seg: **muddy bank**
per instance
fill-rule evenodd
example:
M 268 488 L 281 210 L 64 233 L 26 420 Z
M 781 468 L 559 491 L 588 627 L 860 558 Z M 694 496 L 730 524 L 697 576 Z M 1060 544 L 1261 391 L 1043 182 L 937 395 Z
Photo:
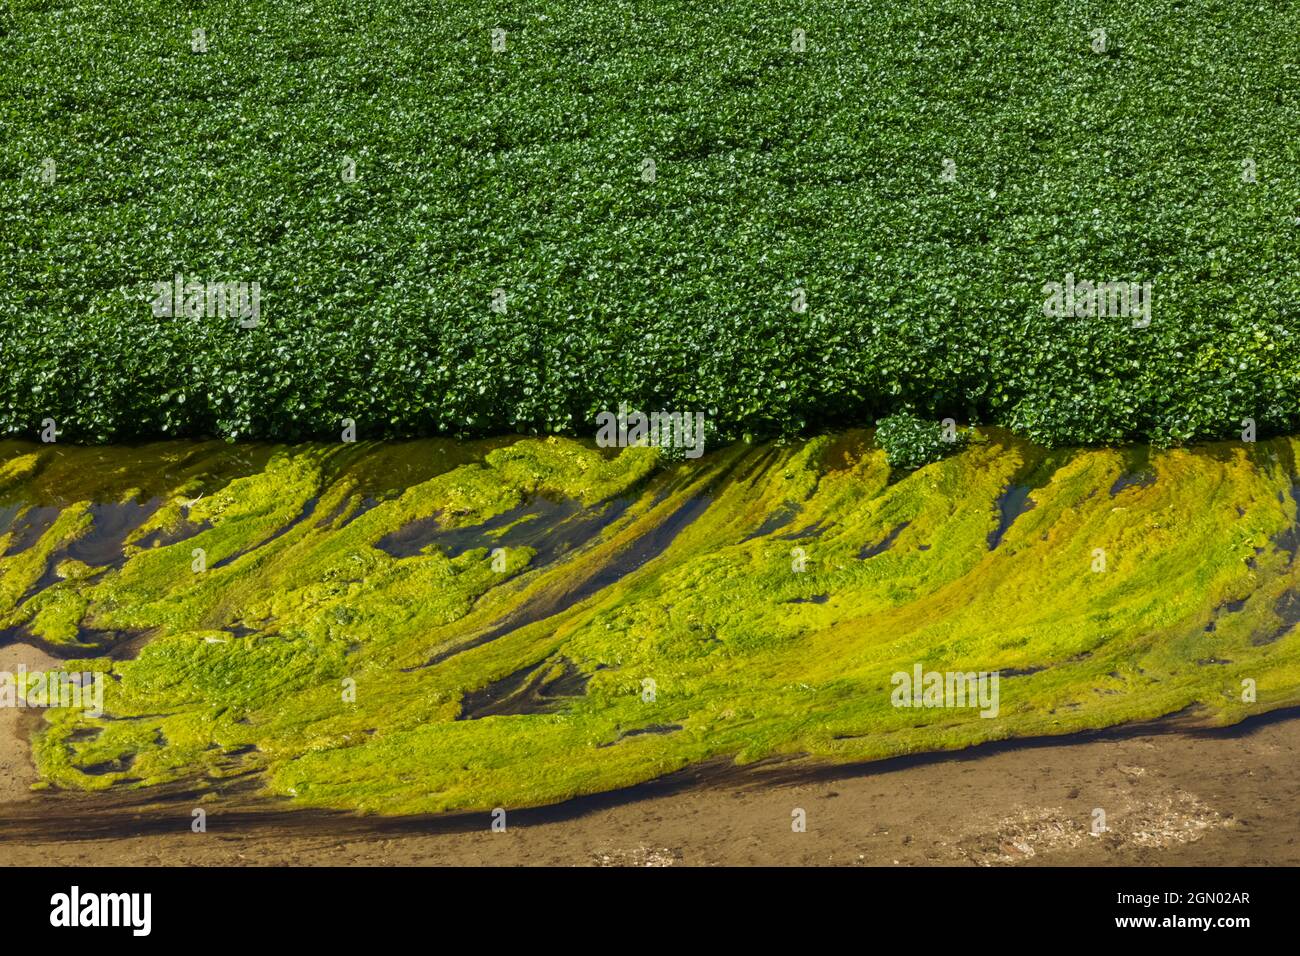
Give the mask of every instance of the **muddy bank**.
M 570 866 L 767 865 L 921 866 L 926 865 L 1300 865 L 1300 717 L 1256 719 L 1225 731 L 1168 732 L 1166 727 L 1000 749 L 980 748 L 954 755 L 927 755 L 870 765 L 788 773 L 691 771 L 629 790 L 508 815 L 506 833 L 490 833 L 488 815 L 380 819 L 317 813 L 237 808 L 238 801 L 207 803 L 208 833 L 190 832 L 192 801 L 176 792 L 162 812 L 122 809 L 108 818 L 76 795 L 55 795 L 39 813 L 33 804 L 0 807 L 0 860 L 13 865 L 553 865 Z M 806 811 L 807 832 L 791 831 L 794 810 Z M 1092 834 L 1097 809 L 1104 811 L 1107 832 Z
M 24 801 L 32 798 L 31 785 L 37 782 L 38 775 L 30 759 L 28 742 L 33 731 L 41 719 L 40 711 L 0 706 L 0 806 L 17 801 Z M 17 674 L 21 666 L 29 673 L 60 667 L 60 662 L 49 654 L 36 648 L 21 644 L 0 645 L 0 673 Z

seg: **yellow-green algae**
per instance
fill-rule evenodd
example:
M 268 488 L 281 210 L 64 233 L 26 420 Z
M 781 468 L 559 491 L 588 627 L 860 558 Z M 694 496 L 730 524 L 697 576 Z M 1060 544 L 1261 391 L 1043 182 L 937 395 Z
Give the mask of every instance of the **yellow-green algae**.
M 1043 450 L 996 431 L 956 456 L 905 475 L 893 474 L 868 433 L 852 432 L 785 446 L 730 446 L 687 464 L 662 464 L 653 448 L 604 452 L 565 438 L 282 447 L 179 442 L 115 450 L 0 444 L 0 633 L 77 655 L 77 642 L 97 642 L 73 668 L 107 672 L 104 718 L 53 709 L 34 746 L 42 778 L 60 787 L 94 789 L 256 773 L 268 792 L 307 805 L 396 813 L 536 805 L 633 784 L 712 757 L 748 762 L 783 754 L 847 762 L 1152 719 L 1193 707 L 1220 724 L 1300 701 L 1300 637 L 1279 609 L 1297 586 L 1296 439 L 1154 452 L 1143 465 L 1121 450 Z M 1000 711 L 992 720 L 973 709 L 892 707 L 890 675 L 918 664 L 935 671 L 1001 671 Z M 122 540 L 118 561 L 94 567 L 67 554 L 95 534 L 95 520 L 126 502 L 149 505 Z M 377 544 L 420 519 L 474 546 L 393 557 Z M 509 546 L 519 529 L 586 519 L 590 534 L 546 562 L 533 546 Z M 476 717 L 468 702 L 514 697 L 569 684 L 497 715 Z M 9 555 L 23 524 L 42 512 L 49 524 L 35 541 Z M 576 501 L 570 511 L 529 510 L 536 501 Z M 144 646 L 133 660 L 112 649 L 133 636 Z M 1244 679 L 1255 683 L 1258 700 L 1242 699 Z M 1120 479 L 1141 464 L 1143 480 Z

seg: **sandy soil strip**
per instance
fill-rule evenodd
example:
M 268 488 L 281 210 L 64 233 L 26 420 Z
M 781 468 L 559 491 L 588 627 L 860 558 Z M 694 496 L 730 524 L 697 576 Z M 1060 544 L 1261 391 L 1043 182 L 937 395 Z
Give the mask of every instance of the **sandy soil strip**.
M 38 778 L 30 762 L 28 738 L 34 723 L 39 717 L 38 712 L 19 708 L 0 707 L 0 804 L 29 799 L 32 795 L 29 788 Z M 57 669 L 61 666 L 60 662 L 41 650 L 20 644 L 7 644 L 0 647 L 0 671 L 16 675 L 21 664 L 29 672 Z
M 305 825 L 247 825 L 209 804 L 207 834 L 191 833 L 189 804 L 174 804 L 175 829 L 135 836 L 128 823 L 120 836 L 92 840 L 42 831 L 6 840 L 0 860 L 10 864 L 366 865 L 591 865 L 595 866 L 744 865 L 1193 865 L 1300 864 L 1300 717 L 1259 719 L 1243 728 L 1200 735 L 1163 733 L 915 759 L 773 779 L 720 783 L 705 773 L 698 784 L 687 778 L 553 808 L 511 823 L 505 833 L 490 832 L 488 816 L 451 826 L 432 821 L 395 831 L 351 818 L 342 825 L 318 818 Z M 806 811 L 807 832 L 792 832 L 792 812 Z M 1093 835 L 1094 810 L 1104 809 L 1108 831 Z

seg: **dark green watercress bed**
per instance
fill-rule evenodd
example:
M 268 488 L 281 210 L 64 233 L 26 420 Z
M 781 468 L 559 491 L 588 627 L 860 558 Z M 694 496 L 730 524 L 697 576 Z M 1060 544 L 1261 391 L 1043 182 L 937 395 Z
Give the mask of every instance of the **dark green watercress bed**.
M 908 413 L 1006 425 L 1047 444 L 1148 440 L 1160 444 L 1237 434 L 1248 416 L 1263 434 L 1300 426 L 1300 178 L 1300 4 L 1190 1 L 1063 4 L 1037 0 L 611 2 L 202 2 L 187 11 L 166 3 L 11 0 L 0 24 L 0 433 L 34 435 L 52 417 L 68 442 L 202 434 L 283 440 L 338 435 L 346 417 L 362 437 L 592 430 L 599 409 L 702 409 L 719 437 L 766 436 Z M 262 325 L 246 330 L 227 318 L 154 318 L 149 285 L 175 276 L 262 283 Z M 1042 286 L 1065 277 L 1154 283 L 1152 322 L 1044 315 Z M 1091 50 L 1090 31 L 1107 30 L 1106 53 Z M 506 30 L 506 50 L 493 53 L 491 30 Z M 205 30 L 207 53 L 190 49 L 195 28 Z M 489 309 L 496 288 L 507 293 L 505 313 Z M 790 49 L 794 29 L 806 31 L 806 51 Z M 807 311 L 792 310 L 794 290 L 805 289 Z

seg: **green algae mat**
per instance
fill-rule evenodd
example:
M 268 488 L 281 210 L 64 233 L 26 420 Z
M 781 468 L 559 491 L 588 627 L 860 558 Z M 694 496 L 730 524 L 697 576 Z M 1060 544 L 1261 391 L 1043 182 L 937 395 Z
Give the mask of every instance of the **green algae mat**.
M 393 814 L 538 805 L 639 783 L 703 761 L 861 761 L 1002 739 L 1071 733 L 1184 712 L 1209 725 L 1300 702 L 1296 438 L 1161 451 L 1047 450 L 990 430 L 956 455 L 912 472 L 894 472 L 868 432 L 845 432 L 788 444 L 727 446 L 689 463 L 662 462 L 655 448 L 608 450 L 561 438 L 284 446 L 173 442 L 125 448 L 0 444 L 0 641 L 36 644 L 71 669 L 102 673 L 103 709 L 49 708 L 33 744 L 43 787 L 100 791 L 183 781 L 217 793 L 236 779 L 297 805 Z M 899 688 L 900 674 L 998 674 L 996 707 L 931 706 Z

